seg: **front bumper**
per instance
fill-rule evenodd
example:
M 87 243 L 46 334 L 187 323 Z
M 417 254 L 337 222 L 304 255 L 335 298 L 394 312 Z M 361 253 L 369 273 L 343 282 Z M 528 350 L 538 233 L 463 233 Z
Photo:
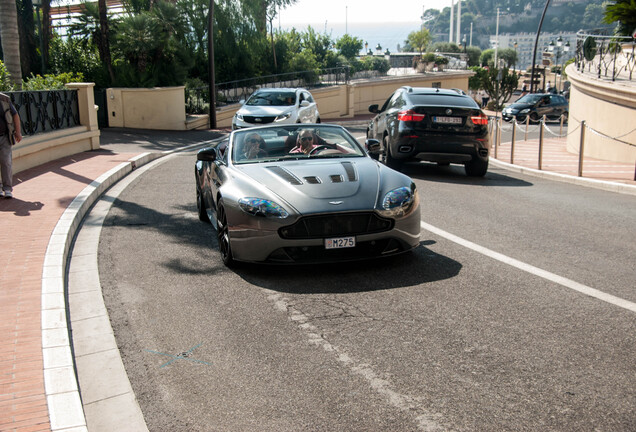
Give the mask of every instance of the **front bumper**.
M 420 241 L 420 209 L 418 200 L 415 206 L 407 215 L 395 219 L 393 228 L 387 231 L 370 234 L 356 235 L 356 246 L 352 248 L 325 250 L 324 238 L 294 239 L 284 239 L 279 234 L 279 228 L 293 224 L 295 220 L 289 220 L 258 218 L 247 216 L 237 209 L 231 213 L 227 208 L 229 225 L 231 247 L 234 258 L 238 261 L 286 264 L 324 262 L 336 262 L 366 259 L 389 256 L 405 252 L 418 246 Z

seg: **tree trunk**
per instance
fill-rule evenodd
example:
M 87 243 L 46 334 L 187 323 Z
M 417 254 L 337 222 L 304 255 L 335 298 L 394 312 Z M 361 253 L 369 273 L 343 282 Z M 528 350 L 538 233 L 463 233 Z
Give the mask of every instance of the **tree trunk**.
M 98 0 L 100 27 L 100 37 L 101 41 L 98 45 L 101 59 L 107 68 L 112 84 L 115 79 L 110 52 L 109 35 L 106 0 Z M 0 0 L 1 2 L 6 0 Z
M 11 75 L 11 79 L 18 89 L 21 89 L 22 76 L 20 58 L 20 53 L 17 10 L 15 0 L 0 0 L 0 28 L 2 43 L 2 47 L 4 55 L 4 63 L 8 71 Z
M 24 77 L 41 73 L 40 60 L 37 55 L 39 44 L 35 34 L 34 12 L 34 8 L 31 0 L 22 0 L 21 6 L 18 10 L 19 19 L 18 24 L 20 39 L 20 49 L 21 67 Z
M 42 42 L 43 51 L 42 53 L 43 59 L 42 63 L 45 70 L 44 73 L 48 69 L 49 63 L 49 48 L 51 37 L 51 27 L 50 4 L 50 0 L 42 0 L 42 30 L 43 44 Z

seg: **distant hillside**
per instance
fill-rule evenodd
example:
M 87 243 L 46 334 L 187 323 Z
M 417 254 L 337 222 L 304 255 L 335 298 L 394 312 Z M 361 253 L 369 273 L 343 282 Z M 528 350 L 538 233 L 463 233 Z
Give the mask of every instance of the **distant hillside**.
M 545 0 L 516 1 L 512 0 L 467 0 L 462 2 L 461 34 L 469 38 L 471 21 L 473 25 L 473 45 L 480 46 L 485 49 L 488 44 L 488 37 L 496 32 L 497 7 L 500 11 L 499 33 L 517 33 L 528 32 L 533 33 L 537 31 L 539 21 L 545 5 Z M 601 22 L 604 12 L 603 2 L 591 0 L 551 0 L 541 31 L 550 33 L 567 32 L 576 32 L 582 29 L 590 29 L 608 26 Z M 425 14 L 427 21 L 426 26 L 432 34 L 441 40 L 448 37 L 450 20 L 450 6 L 441 11 L 433 9 L 427 10 Z M 456 22 L 457 7 L 454 16 Z

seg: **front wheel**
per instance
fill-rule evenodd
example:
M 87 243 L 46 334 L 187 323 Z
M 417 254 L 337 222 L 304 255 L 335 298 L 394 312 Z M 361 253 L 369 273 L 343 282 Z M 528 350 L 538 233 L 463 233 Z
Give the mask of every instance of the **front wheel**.
M 221 200 L 218 201 L 217 208 L 217 239 L 219 251 L 224 265 L 231 267 L 235 262 L 232 253 L 226 214 L 225 209 Z
M 205 205 L 203 201 L 203 195 L 199 187 L 197 185 L 196 192 L 197 208 L 199 220 L 204 222 L 207 223 L 211 223 L 206 210 Z
M 470 161 L 465 163 L 465 171 L 468 176 L 475 177 L 483 177 L 487 173 L 488 165 L 488 160 L 484 160 L 479 158 L 475 158 Z

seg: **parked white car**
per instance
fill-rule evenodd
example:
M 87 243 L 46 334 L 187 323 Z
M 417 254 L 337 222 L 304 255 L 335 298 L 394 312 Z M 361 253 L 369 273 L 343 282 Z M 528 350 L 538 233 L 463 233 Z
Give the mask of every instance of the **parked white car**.
M 262 88 L 253 93 L 233 117 L 232 126 L 233 130 L 250 127 L 273 124 L 320 123 L 320 115 L 315 101 L 310 92 L 302 88 Z

